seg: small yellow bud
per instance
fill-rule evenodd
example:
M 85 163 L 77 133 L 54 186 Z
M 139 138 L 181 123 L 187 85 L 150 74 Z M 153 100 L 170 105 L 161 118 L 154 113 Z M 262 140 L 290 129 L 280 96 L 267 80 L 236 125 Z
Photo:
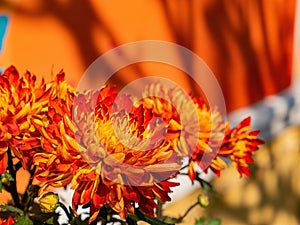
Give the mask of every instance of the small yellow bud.
M 39 204 L 40 208 L 43 213 L 51 213 L 55 212 L 56 209 L 59 205 L 59 196 L 56 194 L 52 192 L 51 192 L 44 194 L 39 200 Z
M 198 201 L 201 207 L 205 208 L 208 207 L 209 203 L 209 199 L 207 195 L 200 194 L 198 197 Z

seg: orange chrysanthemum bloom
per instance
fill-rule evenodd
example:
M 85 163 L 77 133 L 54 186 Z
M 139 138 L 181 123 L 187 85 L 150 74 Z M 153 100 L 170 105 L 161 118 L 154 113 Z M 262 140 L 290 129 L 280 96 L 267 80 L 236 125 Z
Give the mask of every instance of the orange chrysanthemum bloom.
M 224 157 L 229 158 L 242 177 L 243 174 L 249 177 L 250 173 L 248 164 L 254 162 L 252 154 L 259 149 L 259 145 L 264 144 L 264 141 L 258 138 L 259 130 L 249 131 L 252 127 L 250 126 L 251 118 L 247 117 L 242 121 L 235 127 L 231 129 L 228 123 L 226 127 L 225 138 L 218 154 L 220 157 Z
M 12 225 L 16 222 L 14 218 L 11 216 L 10 216 L 6 219 L 4 219 L 0 218 L 0 225 Z
M 42 191 L 49 186 L 60 187 L 71 183 L 74 190 L 73 201 L 74 211 L 80 205 L 90 204 L 91 214 L 90 222 L 94 220 L 102 207 L 109 206 L 122 218 L 126 217 L 128 213 L 134 213 L 134 202 L 139 204 L 140 209 L 149 215 L 154 216 L 155 198 L 159 198 L 163 201 L 171 200 L 167 193 L 171 192 L 170 188 L 178 184 L 167 180 L 174 176 L 180 168 L 181 163 L 171 143 L 170 138 L 165 138 L 159 142 L 161 136 L 168 137 L 170 125 L 154 119 L 154 113 L 140 104 L 134 104 L 129 96 L 121 96 L 121 104 L 114 104 L 117 94 L 115 88 L 109 87 L 104 87 L 99 94 L 91 92 L 76 95 L 78 102 L 74 105 L 72 119 L 70 110 L 71 104 L 64 108 L 62 112 L 58 110 L 48 115 L 49 122 L 42 130 L 43 135 L 42 142 L 46 152 L 35 154 L 35 165 L 39 165 L 36 177 L 45 183 Z M 55 102 L 49 102 L 49 109 L 59 108 Z M 97 99 L 95 108 L 92 103 L 91 99 Z M 127 110 L 132 111 L 127 114 Z
M 60 155 L 66 158 L 68 158 L 66 154 L 65 146 L 62 142 L 66 136 L 61 136 L 61 129 L 64 125 L 67 126 L 71 124 L 70 117 L 71 119 L 71 107 L 73 103 L 74 95 L 74 89 L 65 82 L 65 74 L 61 71 L 56 77 L 56 78 L 51 84 L 51 92 L 47 106 L 47 110 L 44 116 L 41 124 L 35 124 L 41 133 L 41 145 L 44 151 L 36 153 L 33 158 L 35 164 L 38 165 L 35 175 L 43 181 L 51 181 L 56 179 L 58 182 L 49 183 L 55 187 L 60 187 L 65 186 L 70 183 L 69 173 L 71 169 L 66 159 L 62 162 L 58 161 L 61 159 L 56 157 Z M 53 162 L 54 168 L 49 167 Z M 52 174 L 48 174 L 50 170 Z
M 212 153 L 214 152 L 209 153 L 204 159 L 202 151 L 195 151 L 192 155 L 190 160 L 189 169 L 189 174 L 192 181 L 195 177 L 195 172 L 194 161 L 202 168 L 209 168 L 218 176 L 220 176 L 221 171 L 226 168 L 227 168 L 230 163 L 234 165 L 242 177 L 243 174 L 249 177 L 250 173 L 248 164 L 254 162 L 252 154 L 259 149 L 259 145 L 265 143 L 257 137 L 260 131 L 249 131 L 251 128 L 250 123 L 251 119 L 248 117 L 238 124 L 236 128 L 230 129 L 229 127 L 229 123 L 226 123 L 225 136 L 221 146 L 217 150 L 216 154 Z M 207 169 L 204 170 L 206 173 Z
M 228 123 L 224 122 L 221 114 L 215 110 L 211 110 L 203 98 L 195 98 L 187 97 L 183 92 L 176 88 L 164 89 L 162 84 L 151 84 L 145 91 L 144 96 L 166 96 L 171 101 L 155 97 L 146 98 L 142 100 L 144 105 L 149 108 L 152 108 L 154 113 L 158 116 L 163 117 L 166 121 L 170 121 L 174 124 L 178 124 L 174 130 L 174 134 L 179 135 L 185 130 L 183 139 L 174 139 L 176 143 L 178 154 L 185 156 L 189 156 L 189 164 L 188 173 L 191 180 L 195 179 L 196 173 L 195 162 L 205 173 L 210 168 L 218 177 L 223 169 L 228 167 L 228 165 L 231 161 L 240 174 L 250 175 L 248 164 L 253 162 L 252 153 L 258 150 L 258 146 L 265 143 L 258 138 L 259 131 L 249 131 L 250 127 L 250 117 L 241 122 L 236 128 L 230 129 Z M 171 103 L 183 108 L 181 112 L 177 112 L 175 107 Z M 182 119 L 188 121 L 183 126 Z M 197 123 L 197 127 L 192 127 Z M 196 138 L 196 145 L 190 143 L 195 143 Z
M 0 75 L 0 174 L 4 173 L 6 170 L 8 158 L 7 153 L 8 148 L 10 147 L 13 153 L 23 164 L 24 168 L 28 168 L 30 167 L 34 152 L 34 148 L 40 145 L 38 138 L 40 134 L 33 124 L 40 123 L 41 116 L 46 109 L 47 101 L 50 91 L 44 81 L 39 85 L 36 84 L 36 77 L 28 72 L 21 76 L 18 72 L 15 67 L 11 66 Z
M 200 168 L 206 173 L 210 167 L 215 173 L 214 166 L 220 167 L 219 162 L 215 161 L 217 157 L 219 150 L 225 135 L 224 132 L 225 132 L 226 122 L 225 124 L 221 115 L 218 111 L 214 110 L 210 110 L 206 103 L 200 98 L 193 98 L 193 100 L 197 110 L 199 121 L 200 121 L 199 134 L 197 146 L 190 152 L 190 156 L 188 172 L 190 179 L 195 180 L 196 170 L 194 163 L 197 163 Z

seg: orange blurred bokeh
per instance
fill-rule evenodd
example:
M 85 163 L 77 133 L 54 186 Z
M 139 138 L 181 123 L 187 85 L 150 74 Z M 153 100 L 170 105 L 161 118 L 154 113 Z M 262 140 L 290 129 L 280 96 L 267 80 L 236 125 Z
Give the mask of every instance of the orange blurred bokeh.
M 58 72 L 62 67 L 67 74 L 67 80 L 76 85 L 84 72 L 95 59 L 107 51 L 117 46 L 131 42 L 142 40 L 164 40 L 179 44 L 191 50 L 201 57 L 211 69 L 219 81 L 225 97 L 227 108 L 229 112 L 257 101 L 268 95 L 277 93 L 290 85 L 291 81 L 293 48 L 293 38 L 296 1 L 272 0 L 248 0 L 244 1 L 236 0 L 232 1 L 206 0 L 201 1 L 193 0 L 165 1 L 155 0 L 130 1 L 64 0 L 45 1 L 37 0 L 19 1 L 15 0 L 0 2 L 0 12 L 10 16 L 10 22 L 3 49 L 0 59 L 0 66 L 7 67 L 13 63 L 22 72 L 28 69 L 39 76 L 50 77 L 51 71 Z M 163 75 L 179 83 L 185 88 L 193 90 L 194 88 L 188 80 L 186 75 L 174 70 L 169 70 L 164 66 L 146 64 L 132 65 L 121 73 L 116 81 L 127 82 L 129 76 L 134 77 L 146 75 Z

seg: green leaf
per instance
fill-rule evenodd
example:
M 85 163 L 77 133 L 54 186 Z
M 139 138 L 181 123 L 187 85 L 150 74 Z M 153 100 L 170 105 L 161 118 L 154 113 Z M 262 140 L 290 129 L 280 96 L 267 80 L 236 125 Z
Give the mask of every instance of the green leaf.
M 2 178 L 7 179 L 9 181 L 14 181 L 14 179 L 11 174 L 8 173 L 8 172 L 4 172 L 6 173 L 2 174 Z
M 15 225 L 33 225 L 33 221 L 28 218 L 30 217 L 26 216 L 20 216 L 19 218 L 18 216 L 16 223 L 13 224 Z
M 2 182 L 3 184 L 2 179 L 6 179 L 8 181 L 13 181 L 14 180 L 12 176 L 7 172 L 6 172 L 2 174 L 0 174 L 0 194 L 2 191 L 3 187 Z
M 128 214 L 127 218 L 126 219 L 126 223 L 127 221 L 128 225 L 137 225 L 138 220 L 139 220 L 137 216 L 136 215 Z
M 165 216 L 164 215 L 163 220 L 164 222 L 170 224 L 176 224 L 181 222 L 183 220 L 180 218 L 176 218 Z
M 88 221 L 89 219 L 88 218 L 84 220 L 81 220 L 81 218 L 76 218 L 76 220 L 75 220 L 77 225 L 88 225 L 89 224 Z
M 47 220 L 46 221 L 45 223 L 48 224 L 53 225 L 54 223 L 54 219 L 55 218 L 51 217 Z
M 207 222 L 204 221 L 206 221 L 204 217 L 199 218 L 198 220 L 196 220 L 194 225 L 221 225 L 221 220 L 219 219 L 213 218 L 209 218 Z
M 221 220 L 219 219 L 214 218 L 210 218 L 207 223 L 207 225 L 221 225 Z
M 24 212 L 22 210 L 11 205 L 0 205 L 0 209 L 7 211 L 16 213 L 20 215 L 23 215 Z
M 195 225 L 205 225 L 205 219 L 206 218 L 202 217 L 198 219 L 197 219 L 194 224 Z

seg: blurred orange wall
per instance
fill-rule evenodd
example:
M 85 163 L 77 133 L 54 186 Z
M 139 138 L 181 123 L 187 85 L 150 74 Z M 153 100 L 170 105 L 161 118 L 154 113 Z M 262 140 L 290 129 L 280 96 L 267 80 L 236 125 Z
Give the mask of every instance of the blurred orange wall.
M 76 84 L 86 69 L 95 59 L 108 50 L 122 44 L 134 41 L 151 39 L 171 41 L 184 46 L 195 52 L 205 61 L 215 74 L 223 90 L 228 111 L 251 104 L 267 95 L 276 93 L 290 85 L 292 66 L 292 57 L 295 10 L 295 0 L 187 0 L 166 1 L 154 0 L 101 1 L 93 0 L 55 0 L 51 1 L 37 0 L 20 1 L 16 0 L 3 0 L 0 4 L 0 12 L 10 15 L 10 23 L 3 50 L 0 56 L 0 65 L 5 68 L 14 63 L 21 73 L 27 69 L 40 76 L 49 76 L 52 70 L 57 73 L 62 67 L 67 74 L 67 78 Z M 193 89 L 185 75 L 176 70 L 161 66 L 146 63 L 142 65 L 133 65 L 129 68 L 123 70 L 117 81 L 131 80 L 141 75 L 162 74 L 175 80 L 188 89 Z

